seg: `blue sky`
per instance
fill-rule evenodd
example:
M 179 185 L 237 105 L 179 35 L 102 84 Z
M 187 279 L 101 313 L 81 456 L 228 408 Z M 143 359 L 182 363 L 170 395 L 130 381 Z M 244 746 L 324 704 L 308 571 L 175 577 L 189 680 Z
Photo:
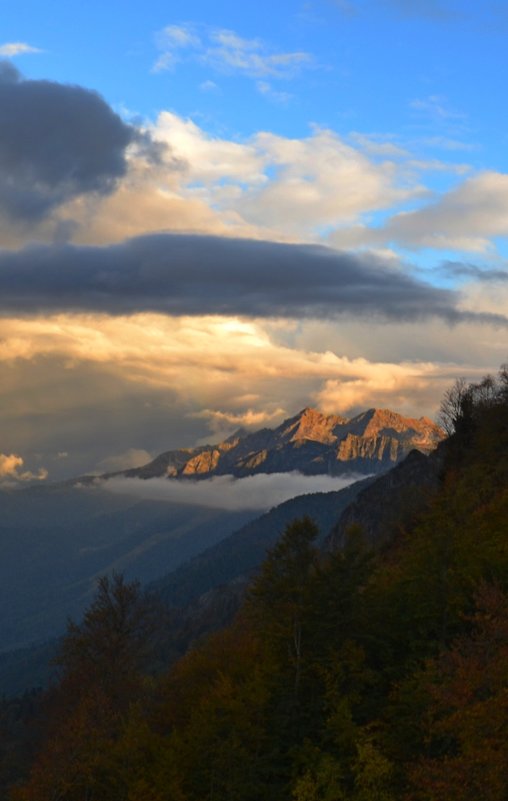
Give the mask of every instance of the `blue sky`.
M 3 390 L 5 442 L 0 444 L 0 476 L 64 475 L 157 452 L 162 425 L 167 433 L 161 449 L 217 437 L 237 425 L 268 425 L 310 403 L 330 412 L 352 413 L 368 405 L 391 406 L 407 413 L 435 413 L 443 390 L 457 375 L 479 376 L 506 360 L 508 304 L 508 182 L 506 112 L 508 6 L 500 0 L 280 0 L 276 2 L 100 2 L 22 1 L 2 8 L 0 47 L 6 78 L 0 160 L 0 276 L 4 300 L 0 357 L 9 368 Z M 333 280 L 330 284 L 312 247 L 325 246 Z M 192 292 L 177 272 L 180 257 L 193 273 Z M 156 259 L 158 279 L 169 294 L 158 297 L 150 259 Z M 41 267 L 32 273 L 25 254 Z
M 352 130 L 410 139 L 420 138 L 427 152 L 450 152 L 448 146 L 439 147 L 437 139 L 456 140 L 471 154 L 467 160 L 478 166 L 502 168 L 506 158 L 506 135 L 500 125 L 503 108 L 503 78 L 507 64 L 505 37 L 508 30 L 508 11 L 503 3 L 449 2 L 415 2 L 411 0 L 367 0 L 254 3 L 216 2 L 146 3 L 53 1 L 42 4 L 35 1 L 7 5 L 2 11 L 2 36 L 5 42 L 24 41 L 44 51 L 36 56 L 25 56 L 20 63 L 26 76 L 78 83 L 99 90 L 114 107 L 122 106 L 150 118 L 164 108 L 200 118 L 208 129 L 243 137 L 264 128 L 285 135 L 303 136 L 312 122 L 347 134 Z M 238 69 L 202 58 L 204 49 L 213 47 L 212 35 L 219 30 L 229 30 L 248 42 L 258 41 L 261 56 L 302 53 L 306 58 L 288 68 L 256 73 L 253 68 Z M 201 46 L 164 46 L 162 31 L 169 26 L 184 28 L 201 40 Z M 175 67 L 154 73 L 152 69 L 164 50 L 174 51 Z M 258 82 L 269 83 L 274 95 L 259 93 Z M 217 91 L 202 89 L 206 80 L 217 84 Z

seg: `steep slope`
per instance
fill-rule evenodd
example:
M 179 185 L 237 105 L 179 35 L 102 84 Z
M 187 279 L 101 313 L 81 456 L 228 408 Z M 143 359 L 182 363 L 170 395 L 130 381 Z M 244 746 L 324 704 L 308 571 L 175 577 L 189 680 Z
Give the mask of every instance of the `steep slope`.
M 334 551 L 344 546 L 347 531 L 353 525 L 359 525 L 367 541 L 374 545 L 381 545 L 386 537 L 393 535 L 394 526 L 404 526 L 421 511 L 440 486 L 440 478 L 447 443 L 442 443 L 432 454 L 426 455 L 416 450 L 411 451 L 407 457 L 392 469 L 361 490 L 354 501 L 344 510 L 326 541 L 325 546 Z
M 333 415 L 327 416 L 313 409 L 307 408 L 272 430 L 267 428 L 250 434 L 239 431 L 219 444 L 191 449 L 165 452 L 145 466 L 114 474 L 145 479 L 157 477 L 202 479 L 225 474 L 241 477 L 261 473 L 285 472 L 296 470 L 308 475 L 324 474 L 337 475 L 355 472 L 364 474 L 385 471 L 402 459 L 413 449 L 426 453 L 432 452 L 445 433 L 428 418 L 409 418 L 387 410 L 370 409 L 351 419 Z

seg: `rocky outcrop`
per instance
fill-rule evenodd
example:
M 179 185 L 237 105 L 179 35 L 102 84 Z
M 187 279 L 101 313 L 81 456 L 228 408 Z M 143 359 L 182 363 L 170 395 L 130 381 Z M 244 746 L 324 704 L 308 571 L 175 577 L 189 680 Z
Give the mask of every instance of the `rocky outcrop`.
M 221 455 L 221 451 L 215 447 L 214 449 L 205 451 L 193 457 L 186 462 L 183 468 L 182 473 L 183 476 L 194 476 L 198 474 L 208 474 L 214 470 L 217 466 Z

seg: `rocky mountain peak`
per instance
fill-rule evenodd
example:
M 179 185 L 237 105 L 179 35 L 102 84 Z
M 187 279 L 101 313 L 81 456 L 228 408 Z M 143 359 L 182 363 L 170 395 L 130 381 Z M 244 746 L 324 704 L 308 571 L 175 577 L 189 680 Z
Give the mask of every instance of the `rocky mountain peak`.
M 337 441 L 337 437 L 334 432 L 335 427 L 342 425 L 347 422 L 346 418 L 336 415 L 326 415 L 311 407 L 307 407 L 302 410 L 294 417 L 287 420 L 279 427 L 278 431 L 280 431 L 283 439 L 290 442 L 295 442 L 301 440 L 309 440 L 328 444 Z
M 124 472 L 129 477 L 150 478 L 155 477 L 203 479 L 219 475 L 246 476 L 258 473 L 272 473 L 298 471 L 310 475 L 324 474 L 339 475 L 348 473 L 367 474 L 385 471 L 401 460 L 414 448 L 429 454 L 444 436 L 444 432 L 428 418 L 409 418 L 386 409 L 370 409 L 350 419 L 337 415 L 327 415 L 309 406 L 274 429 L 265 428 L 248 434 L 240 429 L 221 443 L 192 449 L 166 452 L 144 467 Z
M 407 417 L 387 409 L 380 409 L 372 408 L 358 415 L 349 422 L 351 433 L 365 437 L 376 437 L 382 434 L 390 435 L 397 434 L 401 435 L 415 436 L 418 442 L 427 442 L 429 447 L 435 447 L 444 436 L 443 430 L 429 418 L 422 417 L 418 418 Z

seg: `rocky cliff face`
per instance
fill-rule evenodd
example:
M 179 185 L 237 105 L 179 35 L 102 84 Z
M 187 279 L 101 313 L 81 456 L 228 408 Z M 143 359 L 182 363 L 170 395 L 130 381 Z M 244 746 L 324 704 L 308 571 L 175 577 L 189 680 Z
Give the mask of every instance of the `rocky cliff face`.
M 240 477 L 261 473 L 287 472 L 295 469 L 307 475 L 323 474 L 338 475 L 354 472 L 361 474 L 383 472 L 404 458 L 411 450 L 416 449 L 423 453 L 430 453 L 444 436 L 444 432 L 428 418 L 408 418 L 388 410 L 371 409 L 350 419 L 335 415 L 325 415 L 315 409 L 307 408 L 274 429 L 263 429 L 253 433 L 238 431 L 222 443 L 210 446 L 166 452 L 145 466 L 123 472 L 125 476 L 146 479 L 154 477 L 207 478 L 218 475 L 231 475 Z

